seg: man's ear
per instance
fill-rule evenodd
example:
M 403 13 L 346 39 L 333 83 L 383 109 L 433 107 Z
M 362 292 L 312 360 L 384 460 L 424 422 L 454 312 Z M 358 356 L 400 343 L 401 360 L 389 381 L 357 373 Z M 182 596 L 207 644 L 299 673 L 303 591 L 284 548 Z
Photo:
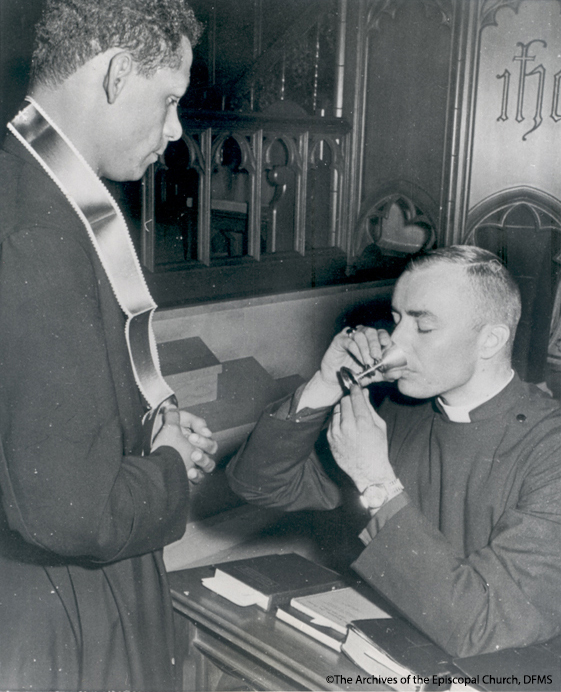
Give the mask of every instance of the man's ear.
M 134 63 L 131 54 L 126 51 L 121 51 L 113 56 L 110 61 L 107 70 L 104 80 L 104 88 L 108 103 L 113 104 L 121 92 L 128 76 L 134 70 Z
M 506 345 L 510 338 L 510 328 L 505 324 L 488 324 L 484 325 L 480 333 L 480 354 L 483 359 L 487 359 L 491 358 L 501 351 Z

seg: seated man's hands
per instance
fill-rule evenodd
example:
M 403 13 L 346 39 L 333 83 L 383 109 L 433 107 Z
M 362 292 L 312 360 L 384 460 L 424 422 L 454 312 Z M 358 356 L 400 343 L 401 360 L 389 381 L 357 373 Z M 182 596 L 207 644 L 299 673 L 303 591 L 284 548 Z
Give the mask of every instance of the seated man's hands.
M 387 331 L 360 326 L 353 330 L 346 329 L 336 335 L 323 357 L 320 369 L 309 382 L 303 392 L 297 409 L 310 408 L 319 408 L 333 405 L 343 396 L 344 392 L 339 380 L 338 373 L 343 366 L 349 368 L 356 373 L 361 372 L 365 366 L 369 366 L 381 357 L 382 349 L 391 344 L 391 338 Z M 381 373 L 377 372 L 363 382 L 368 384 L 385 379 Z
M 215 467 L 215 463 L 209 456 L 217 452 L 217 444 L 203 419 L 192 414 L 174 407 L 170 407 L 163 412 L 163 424 L 153 443 L 151 452 L 162 446 L 172 446 L 181 456 L 186 468 L 188 479 L 194 483 L 198 483 L 203 479 L 204 474 L 212 472 Z
M 334 410 L 327 434 L 327 438 L 333 455 L 340 468 L 348 474 L 361 494 L 369 485 L 394 480 L 396 476 L 389 462 L 387 438 L 385 421 L 378 415 L 370 403 L 368 390 L 364 389 L 357 385 L 353 385 L 349 396 L 344 397 Z

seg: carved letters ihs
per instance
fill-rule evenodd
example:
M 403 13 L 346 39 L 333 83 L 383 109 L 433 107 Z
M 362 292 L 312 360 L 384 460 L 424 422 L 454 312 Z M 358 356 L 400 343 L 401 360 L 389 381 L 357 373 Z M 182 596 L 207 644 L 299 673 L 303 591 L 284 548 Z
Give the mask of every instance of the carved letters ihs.
M 538 44 L 547 49 L 547 43 L 541 39 L 537 38 L 527 43 L 518 42 L 516 45 L 521 52 L 513 57 L 513 61 L 520 63 L 520 67 L 518 79 L 518 92 L 516 98 L 516 115 L 515 120 L 520 123 L 525 120 L 524 114 L 525 106 L 534 110 L 533 116 L 534 126 L 523 135 L 522 139 L 525 141 L 529 134 L 536 131 L 543 121 L 542 114 L 546 69 L 542 64 L 536 65 L 534 69 L 530 69 L 531 65 L 536 59 L 534 44 Z M 511 75 L 509 69 L 496 77 L 503 80 L 503 90 L 501 106 L 501 112 L 497 120 L 504 122 L 508 120 L 508 112 Z M 561 119 L 561 113 L 559 113 L 559 93 L 561 82 L 561 70 L 553 75 L 553 96 L 550 116 L 556 123 Z M 535 81 L 535 103 L 529 105 L 525 103 L 526 95 L 526 82 L 529 78 Z
M 533 127 L 524 134 L 522 138 L 524 142 L 530 134 L 538 129 L 543 122 L 542 113 L 544 94 L 544 87 L 546 79 L 546 68 L 540 64 L 531 69 L 531 63 L 536 62 L 535 48 L 531 48 L 535 44 L 539 44 L 545 49 L 548 45 L 543 39 L 534 39 L 527 43 L 517 42 L 517 46 L 521 51 L 513 57 L 513 62 L 520 62 L 516 103 L 516 113 L 515 120 L 520 123 L 525 120 L 524 112 L 525 108 L 533 108 Z M 506 68 L 501 75 L 497 75 L 497 79 L 503 80 L 501 112 L 497 120 L 505 122 L 509 119 L 508 112 L 511 78 L 511 72 Z M 550 117 L 557 123 L 561 119 L 561 114 L 559 110 L 559 105 L 561 78 L 561 69 L 553 77 L 553 93 Z M 526 84 L 529 79 L 534 80 L 535 90 L 535 103 L 527 105 Z

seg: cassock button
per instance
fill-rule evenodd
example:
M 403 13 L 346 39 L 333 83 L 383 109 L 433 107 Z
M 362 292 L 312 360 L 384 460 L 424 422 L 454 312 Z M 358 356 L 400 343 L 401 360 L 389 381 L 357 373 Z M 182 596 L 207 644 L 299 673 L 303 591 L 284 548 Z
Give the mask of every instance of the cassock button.
M 526 420 L 526 416 L 523 414 L 518 414 L 516 417 L 517 421 L 521 423 L 525 422 Z

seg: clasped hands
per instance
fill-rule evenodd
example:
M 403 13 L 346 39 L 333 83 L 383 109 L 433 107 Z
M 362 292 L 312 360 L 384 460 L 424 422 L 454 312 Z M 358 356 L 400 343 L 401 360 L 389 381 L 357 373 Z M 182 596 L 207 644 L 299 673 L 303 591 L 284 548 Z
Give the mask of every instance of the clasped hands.
M 395 479 L 395 474 L 389 462 L 386 424 L 371 405 L 368 389 L 363 389 L 358 385 L 352 385 L 349 395 L 344 395 L 338 376 L 339 370 L 345 366 L 358 373 L 365 366 L 369 366 L 381 357 L 382 349 L 390 345 L 391 338 L 387 331 L 364 327 L 353 330 L 344 330 L 335 337 L 323 358 L 320 369 L 306 386 L 299 403 L 299 410 L 307 407 L 316 408 L 335 405 L 327 434 L 332 453 L 339 467 L 349 475 L 361 493 L 370 485 Z M 366 383 L 380 382 L 392 378 L 377 372 L 367 379 Z
M 187 471 L 187 476 L 192 483 L 198 483 L 203 479 L 205 474 L 212 472 L 215 467 L 215 463 L 211 456 L 217 452 L 217 444 L 206 424 L 205 420 L 188 412 L 171 406 L 163 411 L 163 424 L 152 445 L 151 452 L 163 446 L 173 447 L 180 454 Z

